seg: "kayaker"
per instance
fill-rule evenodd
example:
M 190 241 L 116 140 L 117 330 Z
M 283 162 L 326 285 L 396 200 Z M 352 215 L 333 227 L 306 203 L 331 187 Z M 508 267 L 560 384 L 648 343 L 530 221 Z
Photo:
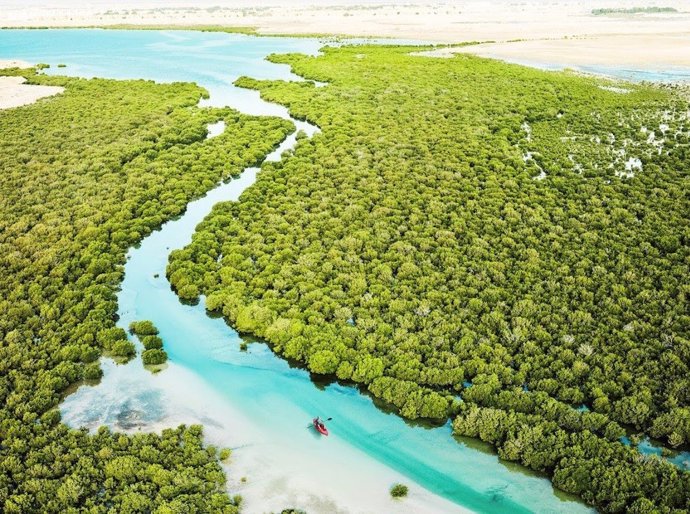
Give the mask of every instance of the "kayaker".
M 328 431 L 326 427 L 324 422 L 317 416 L 317 417 L 313 419 L 313 424 L 317 431 L 321 433 L 323 435 L 328 435 Z

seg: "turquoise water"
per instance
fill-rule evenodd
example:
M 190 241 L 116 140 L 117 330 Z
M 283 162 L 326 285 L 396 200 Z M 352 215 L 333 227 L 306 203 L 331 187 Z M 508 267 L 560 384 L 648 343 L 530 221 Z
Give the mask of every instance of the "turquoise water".
M 666 457 L 663 454 L 663 447 L 653 442 L 649 438 L 645 437 L 637 446 L 638 450 L 643 454 L 648 455 L 656 455 L 675 465 L 683 470 L 690 470 L 690 452 L 686 451 L 672 451 L 670 456 Z
M 636 445 L 638 451 L 644 455 L 655 455 L 667 461 L 681 469 L 684 470 L 690 471 L 690 451 L 686 451 L 670 450 L 670 454 L 666 456 L 664 454 L 664 446 L 658 441 L 651 440 L 647 437 L 643 437 Z M 624 436 L 619 440 L 627 446 L 632 446 L 632 441 L 628 436 Z
M 267 104 L 255 102 L 254 92 L 232 87 L 232 82 L 242 75 L 263 79 L 291 79 L 289 66 L 272 64 L 263 59 L 269 54 L 276 52 L 297 52 L 315 54 L 322 45 L 318 40 L 303 38 L 254 38 L 241 35 L 179 31 L 94 30 L 0 30 L 0 58 L 25 60 L 32 63 L 46 63 L 52 66 L 46 73 L 75 76 L 126 79 L 146 78 L 161 82 L 184 81 L 197 82 L 209 91 L 214 105 L 231 105 L 251 114 L 276 114 L 276 110 Z M 67 68 L 55 68 L 59 63 L 66 64 Z
M 105 375 L 101 385 L 82 387 L 62 404 L 63 419 L 72 425 L 93 427 L 103 423 L 122 429 L 154 428 L 188 410 L 220 434 L 245 431 L 250 442 L 235 449 L 238 465 L 250 460 L 258 462 L 271 488 L 278 488 L 276 480 L 302 473 L 314 483 L 335 469 L 342 484 L 329 484 L 354 493 L 339 502 L 349 511 L 388 512 L 421 512 L 405 503 L 392 503 L 376 481 L 401 476 L 411 487 L 411 503 L 419 493 L 425 512 L 456 512 L 464 508 L 486 513 L 527 512 L 554 513 L 589 512 L 585 505 L 559 497 L 548 481 L 513 465 L 505 466 L 491 453 L 452 439 L 450 425 L 434 428 L 409 425 L 397 416 L 382 411 L 355 388 L 338 384 L 315 384 L 308 373 L 276 357 L 264 343 L 251 343 L 248 351 L 240 351 L 240 336 L 220 319 L 208 317 L 202 306 L 183 305 L 171 291 L 164 274 L 168 253 L 189 243 L 194 228 L 218 201 L 236 199 L 253 181 L 258 170 L 249 168 L 239 179 L 219 186 L 203 198 L 190 204 L 185 215 L 147 237 L 139 247 L 130 251 L 119 301 L 120 326 L 126 327 L 133 319 L 151 319 L 159 327 L 172 366 L 154 378 L 136 361 L 124 367 L 103 360 Z M 296 80 L 287 67 L 264 62 L 265 56 L 273 52 L 317 52 L 321 44 L 313 39 L 261 38 L 215 33 L 166 31 L 41 30 L 37 31 L 0 31 L 0 57 L 68 65 L 51 71 L 76 75 L 197 82 L 211 91 L 210 105 L 229 105 L 245 112 L 288 115 L 283 108 L 262 102 L 254 92 L 240 90 L 230 85 L 238 75 Z M 332 417 L 329 439 L 320 438 L 307 427 L 312 416 Z M 258 498 L 248 495 L 246 512 L 262 512 Z M 374 483 L 383 498 L 367 499 L 369 485 Z M 426 490 L 450 502 L 431 505 Z M 301 459 L 312 468 L 312 462 L 323 462 L 323 468 L 303 471 Z M 301 498 L 285 496 L 298 505 L 315 505 Z M 336 512 L 325 504 L 308 512 Z M 299 127 L 312 134 L 316 128 L 302 123 Z M 290 138 L 281 148 L 289 148 L 294 142 Z M 184 377 L 171 385 L 170 377 Z

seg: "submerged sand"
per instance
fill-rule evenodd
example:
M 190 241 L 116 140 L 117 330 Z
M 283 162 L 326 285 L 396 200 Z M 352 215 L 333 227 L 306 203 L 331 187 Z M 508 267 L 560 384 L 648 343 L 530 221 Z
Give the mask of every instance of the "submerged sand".
M 367 457 L 355 448 L 342 449 L 343 442 L 335 436 L 324 442 L 316 439 L 312 451 L 305 451 L 302 445 L 292 451 L 289 436 L 263 430 L 248 419 L 225 398 L 187 369 L 171 361 L 165 372 L 150 374 L 137 359 L 122 367 L 107 359 L 103 359 L 104 377 L 96 387 L 84 386 L 68 397 L 61 406 L 63 421 L 72 426 L 94 429 L 104 424 L 123 432 L 156 431 L 182 424 L 203 424 L 206 442 L 220 448 L 232 448 L 231 458 L 225 463 L 228 479 L 228 493 L 242 495 L 244 513 L 279 512 L 288 506 L 316 514 L 467 514 L 471 512 L 413 484 L 399 473 Z M 410 495 L 402 501 L 392 500 L 387 490 L 395 481 L 410 485 Z

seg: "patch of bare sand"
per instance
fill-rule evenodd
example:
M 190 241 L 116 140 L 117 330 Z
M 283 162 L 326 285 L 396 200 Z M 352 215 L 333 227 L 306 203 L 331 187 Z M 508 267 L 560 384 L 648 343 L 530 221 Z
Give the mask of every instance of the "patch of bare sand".
M 63 92 L 65 88 L 54 86 L 30 85 L 25 84 L 26 80 L 24 77 L 6 76 L 8 77 L 0 77 L 0 109 L 6 109 L 31 104 L 42 98 L 52 96 Z M 0 60 L 0 68 L 26 68 L 32 65 L 23 61 L 11 60 Z
M 9 68 L 28 68 L 32 66 L 31 64 L 25 61 L 20 60 L 16 60 L 0 59 L 0 69 Z

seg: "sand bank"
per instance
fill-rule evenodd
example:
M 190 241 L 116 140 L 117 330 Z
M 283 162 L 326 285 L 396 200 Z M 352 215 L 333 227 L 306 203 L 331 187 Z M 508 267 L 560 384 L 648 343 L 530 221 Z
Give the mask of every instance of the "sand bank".
M 24 84 L 27 80 L 22 77 L 0 77 L 0 109 L 6 109 L 31 104 L 42 98 L 51 96 L 63 92 L 65 88 L 53 86 L 29 85 Z

